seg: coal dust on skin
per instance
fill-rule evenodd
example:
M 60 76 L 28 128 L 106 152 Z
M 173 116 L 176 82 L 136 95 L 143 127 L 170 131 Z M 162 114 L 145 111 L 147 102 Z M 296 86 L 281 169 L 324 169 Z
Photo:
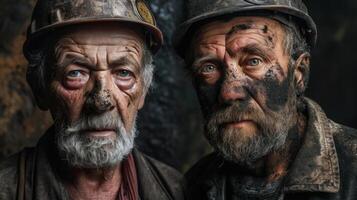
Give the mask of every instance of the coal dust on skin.
M 289 141 L 295 133 L 299 138 L 298 119 L 296 105 L 297 100 L 294 81 L 294 72 L 295 66 L 289 65 L 289 59 L 283 47 L 283 39 L 284 32 L 278 23 L 270 21 L 264 20 L 258 23 L 256 19 L 252 21 L 244 19 L 238 19 L 233 22 L 219 22 L 204 27 L 194 42 L 198 42 L 198 46 L 194 47 L 195 51 L 194 55 L 202 58 L 198 59 L 193 62 L 194 80 L 205 118 L 208 122 L 214 114 L 233 105 L 239 108 L 234 110 L 238 116 L 242 116 L 247 113 L 254 125 L 248 124 L 245 131 L 241 133 L 243 137 L 253 138 L 259 135 L 266 135 L 265 130 L 281 130 L 273 128 L 286 126 L 285 131 L 286 136 L 285 145 L 279 146 L 280 149 L 272 149 L 276 152 L 269 152 L 267 156 L 259 158 L 259 161 L 249 164 L 251 168 L 259 174 L 267 174 L 263 171 L 277 170 L 269 176 L 274 177 L 281 177 L 275 174 L 284 174 L 289 161 L 283 161 L 280 159 L 290 159 L 292 155 L 290 153 L 297 149 L 291 142 L 299 143 L 297 139 Z M 263 67 L 254 69 L 253 71 L 245 67 L 241 61 L 253 55 L 257 55 L 262 58 Z M 207 68 L 209 72 L 199 73 L 205 64 L 201 63 L 211 63 L 213 67 Z M 239 130 L 240 120 L 233 122 Z M 206 55 L 211 55 L 208 61 L 204 60 Z M 224 134 L 224 128 L 220 127 L 220 134 Z M 258 116 L 259 120 L 255 122 L 254 117 Z M 279 154 L 285 154 L 291 156 L 279 156 Z M 282 163 L 283 167 L 273 165 L 281 165 L 278 163 Z M 272 166 L 266 169 L 267 164 Z M 239 117 L 235 117 L 232 119 L 239 119 Z M 259 123 L 263 120 L 263 124 Z

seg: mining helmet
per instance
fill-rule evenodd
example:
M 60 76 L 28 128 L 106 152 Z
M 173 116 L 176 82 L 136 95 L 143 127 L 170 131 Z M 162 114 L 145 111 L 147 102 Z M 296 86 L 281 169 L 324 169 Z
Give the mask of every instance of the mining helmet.
M 24 52 L 33 48 L 39 48 L 41 45 L 41 37 L 44 37 L 51 32 L 57 30 L 66 26 L 85 23 L 110 21 L 119 22 L 123 22 L 136 25 L 140 27 L 144 30 L 149 49 L 154 53 L 161 47 L 163 40 L 163 36 L 156 24 L 154 16 L 144 0 L 38 0 L 34 9 L 30 25 L 27 31 L 27 39 L 24 44 Z
M 317 29 L 313 20 L 309 15 L 306 7 L 302 0 L 191 0 L 187 2 L 188 11 L 186 21 L 181 24 L 177 29 L 175 33 L 173 43 L 178 54 L 183 58 L 186 46 L 189 42 L 195 28 L 201 24 L 220 17 L 231 16 L 238 16 L 242 15 L 249 16 L 263 16 L 270 17 L 281 22 L 282 23 L 291 27 L 290 24 L 295 24 L 293 26 L 298 28 L 300 32 L 311 47 L 315 45 L 317 37 Z

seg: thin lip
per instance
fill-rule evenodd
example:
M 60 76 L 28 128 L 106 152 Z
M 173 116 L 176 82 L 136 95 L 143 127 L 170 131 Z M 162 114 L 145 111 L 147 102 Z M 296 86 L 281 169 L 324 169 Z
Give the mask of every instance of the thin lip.
M 249 119 L 244 119 L 242 120 L 234 121 L 226 122 L 225 124 L 237 123 L 244 122 L 253 122 L 253 120 Z
M 98 138 L 105 137 L 105 138 L 109 137 L 112 138 L 110 137 L 115 137 L 116 135 L 116 133 L 114 129 L 87 129 L 82 131 L 82 134 L 90 137 Z

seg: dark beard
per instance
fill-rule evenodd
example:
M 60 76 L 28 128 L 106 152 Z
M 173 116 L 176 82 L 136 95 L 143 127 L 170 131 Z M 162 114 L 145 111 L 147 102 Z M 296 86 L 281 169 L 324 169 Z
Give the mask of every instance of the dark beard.
M 270 152 L 277 150 L 285 144 L 286 138 L 290 129 L 293 125 L 293 120 L 288 117 L 289 115 L 290 109 L 286 109 L 286 111 L 278 113 L 274 116 L 269 117 L 265 117 L 252 109 L 247 109 L 247 111 L 242 112 L 234 106 L 232 106 L 222 112 L 216 113 L 214 115 L 207 124 L 206 129 L 206 137 L 212 146 L 216 148 L 226 159 L 236 163 L 247 164 L 252 163 L 266 155 Z M 227 120 L 227 122 L 232 121 L 240 121 L 240 119 L 245 119 L 249 116 L 258 126 L 258 132 L 251 137 L 243 136 L 239 129 L 232 129 L 220 128 L 220 122 Z M 237 120 L 231 120 L 233 119 L 239 119 Z
M 228 106 L 217 111 L 210 115 L 205 126 L 206 130 L 205 135 L 209 142 L 225 159 L 241 165 L 251 166 L 257 161 L 272 152 L 277 151 L 283 147 L 290 130 L 297 124 L 296 114 L 297 106 L 295 91 L 292 82 L 292 75 L 290 72 L 288 78 L 289 84 L 288 88 L 289 97 L 286 103 L 278 110 L 273 111 L 268 109 L 263 112 L 259 109 L 253 107 L 249 101 L 253 98 L 247 98 L 246 102 L 235 102 Z M 247 120 L 247 119 L 252 120 L 255 124 L 257 126 L 254 134 L 248 136 L 244 135 L 240 129 L 236 128 L 228 128 L 222 127 L 224 124 L 238 121 Z

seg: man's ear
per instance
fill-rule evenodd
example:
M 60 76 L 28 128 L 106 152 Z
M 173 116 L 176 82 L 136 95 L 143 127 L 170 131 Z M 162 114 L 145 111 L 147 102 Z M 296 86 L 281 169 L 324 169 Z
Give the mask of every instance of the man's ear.
M 302 94 L 306 90 L 308 81 L 309 80 L 310 66 L 310 54 L 308 53 L 304 53 L 300 55 L 295 64 L 295 69 L 294 73 L 295 79 L 296 88 L 298 92 L 298 95 Z

